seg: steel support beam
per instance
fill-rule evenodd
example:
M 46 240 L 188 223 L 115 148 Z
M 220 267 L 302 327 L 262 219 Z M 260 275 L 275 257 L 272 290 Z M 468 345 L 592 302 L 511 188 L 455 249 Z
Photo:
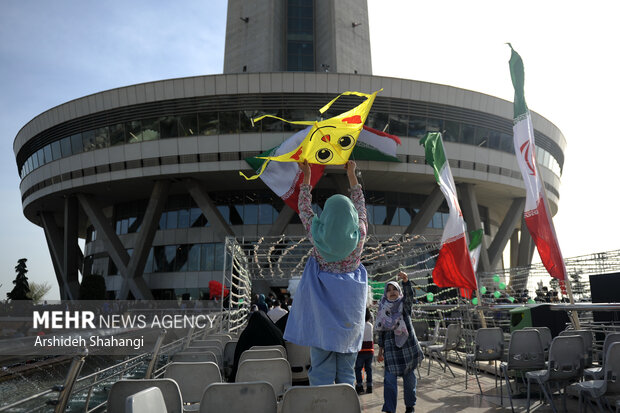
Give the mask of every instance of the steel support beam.
M 63 243 L 64 239 L 64 235 L 56 224 L 53 214 L 48 211 L 39 213 L 42 222 L 45 236 L 52 261 L 56 277 L 59 287 L 61 300 L 68 300 L 77 299 L 77 297 L 72 297 L 72 293 L 70 290 L 64 274 L 64 247 Z
M 268 233 L 268 236 L 275 236 L 283 234 L 290 221 L 297 212 L 286 204 L 284 206 L 278 215 L 277 219 L 271 227 Z
M 405 230 L 404 232 L 410 234 L 419 234 L 423 232 L 444 200 L 443 194 L 438 186 L 435 186 L 432 192 L 427 197 L 418 213 L 413 218 L 409 226 Z
M 78 245 L 78 222 L 79 218 L 78 207 L 78 200 L 73 196 L 65 198 L 64 207 L 64 232 L 63 255 L 63 275 L 71 295 L 71 299 L 75 300 L 79 299 L 79 284 L 78 275 L 79 257 L 76 246 Z
M 482 229 L 482 227 L 476 194 L 474 189 L 474 185 L 467 183 L 459 184 L 460 192 L 460 198 L 459 202 L 461 207 L 465 222 L 467 223 L 467 230 L 472 231 Z M 478 270 L 479 272 L 491 271 L 492 268 L 490 264 L 485 237 L 483 235 L 481 243 L 481 248 L 479 265 Z
M 518 223 L 523 211 L 525 203 L 525 198 L 515 198 L 505 216 L 492 242 L 488 249 L 488 254 L 491 271 L 496 268 L 508 241 Z
M 212 224 L 214 228 L 219 234 L 223 238 L 227 236 L 235 236 L 234 232 L 230 226 L 227 223 L 204 188 L 200 183 L 200 182 L 194 179 L 186 179 L 184 182 L 190 194 L 207 219 Z

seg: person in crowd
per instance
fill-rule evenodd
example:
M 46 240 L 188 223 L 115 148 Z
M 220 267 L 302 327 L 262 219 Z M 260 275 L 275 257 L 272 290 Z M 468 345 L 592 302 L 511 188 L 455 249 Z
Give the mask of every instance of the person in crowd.
M 269 308 L 266 302 L 265 295 L 263 294 L 259 294 L 258 299 L 257 305 L 260 311 L 262 311 L 266 314 L 268 313 L 269 309 Z
M 281 303 L 279 300 L 275 300 L 274 305 L 274 306 L 267 314 L 270 319 L 275 323 L 282 317 L 288 313 L 288 311 L 283 308 L 282 307 Z
M 268 317 L 263 311 L 255 311 L 250 314 L 247 326 L 240 335 L 235 349 L 233 365 L 231 373 L 229 377 L 229 382 L 234 382 L 240 358 L 242 353 L 254 346 L 285 345 L 283 338 L 282 333 Z
M 366 308 L 365 323 L 363 338 L 362 347 L 358 353 L 355 366 L 356 384 L 356 391 L 360 394 L 364 393 L 362 369 L 364 369 L 366 376 L 366 393 L 372 393 L 373 389 L 372 378 L 372 363 L 374 355 L 373 328 L 371 321 L 371 313 L 369 308 Z
M 411 322 L 410 316 L 412 309 L 414 294 L 413 288 L 406 273 L 400 271 L 398 277 L 402 282 L 402 288 L 396 281 L 391 281 L 386 284 L 384 295 L 380 301 L 375 325 L 375 329 L 378 333 L 378 340 L 379 352 L 377 362 L 385 362 L 384 381 L 384 402 L 382 412 L 396 412 L 397 396 L 397 376 L 403 377 L 404 400 L 406 408 L 405 413 L 412 413 L 417 400 L 416 393 L 417 380 L 415 374 L 415 369 L 424 357 L 420 347 Z
M 325 203 L 320 216 L 316 216 L 312 209 L 311 184 L 311 168 L 307 162 L 299 164 L 303 177 L 298 202 L 300 218 L 307 235 L 313 246 L 295 295 L 295 302 L 290 311 L 284 336 L 285 340 L 310 347 L 311 367 L 308 374 L 310 385 L 322 385 L 334 383 L 347 383 L 354 387 L 355 381 L 354 367 L 358 352 L 362 344 L 368 283 L 366 270 L 360 260 L 368 226 L 363 193 L 356 176 L 356 165 L 354 161 L 348 161 L 345 167 L 351 190 L 350 198 L 342 195 L 332 195 Z

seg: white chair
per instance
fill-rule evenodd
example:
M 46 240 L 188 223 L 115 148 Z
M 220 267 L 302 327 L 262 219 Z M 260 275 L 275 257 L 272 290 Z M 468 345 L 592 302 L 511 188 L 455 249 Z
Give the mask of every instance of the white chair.
M 211 347 L 215 347 L 219 348 L 222 353 L 224 346 L 220 340 L 215 338 L 212 339 L 200 340 L 198 340 L 194 341 L 189 344 L 188 349 L 198 348 Z
M 277 413 L 277 404 L 275 392 L 271 384 L 265 381 L 255 381 L 253 382 L 221 383 L 215 383 L 208 386 L 204 393 L 200 403 L 200 413 L 244 412 L 261 413 Z
M 202 347 L 190 347 L 186 349 L 181 351 L 180 353 L 192 353 L 207 352 L 211 352 L 217 357 L 217 363 L 220 368 L 223 364 L 223 354 L 222 349 L 218 346 L 206 346 Z
M 236 375 L 235 382 L 266 381 L 272 385 L 277 397 L 281 396 L 292 384 L 292 376 L 290 366 L 287 360 L 280 358 L 273 358 L 271 359 L 265 359 L 261 360 L 251 359 L 246 360 L 240 363 Z
M 288 389 L 284 395 L 281 405 L 281 413 L 331 413 L 335 412 L 342 413 L 361 413 L 361 408 L 359 398 L 354 388 L 348 384 L 330 384 L 332 385 L 312 386 L 298 386 Z
M 288 356 L 288 360 L 291 368 L 292 376 L 292 382 L 295 383 L 308 382 L 308 372 L 311 365 L 310 352 L 310 347 L 306 346 L 302 346 L 291 342 L 285 342 Z
M 240 357 L 239 364 L 246 360 L 251 359 L 260 359 L 281 358 L 285 358 L 279 349 L 267 349 L 263 350 L 259 349 L 250 349 L 243 352 Z
M 258 346 L 253 346 L 248 350 L 261 350 L 276 349 L 280 351 L 281 355 L 281 357 L 286 359 L 287 357 L 287 352 L 284 346 L 280 345 L 272 345 L 264 346 L 256 345 Z
M 436 359 L 441 368 L 443 360 L 443 371 L 445 372 L 447 367 L 454 378 L 456 376 L 448 364 L 447 359 L 447 355 L 451 350 L 456 352 L 457 356 L 460 358 L 459 354 L 456 351 L 461 339 L 461 332 L 462 330 L 460 324 L 455 323 L 448 325 L 443 344 L 428 345 L 427 349 L 429 353 L 429 362 L 427 375 L 429 375 L 432 360 Z
M 187 405 L 192 405 L 200 402 L 205 389 L 209 384 L 222 382 L 220 371 L 216 363 L 212 362 L 200 362 L 196 363 L 188 362 L 175 362 L 168 365 L 164 374 L 165 378 L 173 379 L 178 385 L 181 392 L 183 403 Z M 188 410 L 186 405 L 185 410 Z
M 156 387 L 160 390 L 164 400 L 167 413 L 183 413 L 182 399 L 179 387 L 175 381 L 170 379 L 142 379 L 140 380 L 122 380 L 115 382 L 112 386 L 108 395 L 107 406 L 106 405 L 107 412 L 114 413 L 125 412 L 126 398 L 148 388 Z
M 175 354 L 171 357 L 171 362 L 213 362 L 217 364 L 218 360 L 215 354 L 209 351 L 203 352 L 182 352 Z
M 135 394 L 128 396 L 125 403 L 125 413 L 167 413 L 164 399 L 161 390 L 156 387 L 150 387 Z
M 609 347 L 612 343 L 620 341 L 620 333 L 608 333 L 605 338 L 602 353 L 601 367 L 594 367 L 588 368 L 584 370 L 584 378 L 587 380 L 599 380 L 603 379 L 603 368 L 605 362 L 605 358 L 607 351 Z

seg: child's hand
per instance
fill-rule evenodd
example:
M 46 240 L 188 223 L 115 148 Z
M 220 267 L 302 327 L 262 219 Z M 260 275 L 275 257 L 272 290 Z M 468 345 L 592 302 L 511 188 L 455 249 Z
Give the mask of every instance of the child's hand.
M 356 165 L 355 161 L 351 160 L 348 160 L 344 167 L 347 171 L 347 175 L 351 176 L 355 176 L 356 166 Z
M 398 274 L 398 276 L 403 282 L 407 282 L 408 281 L 408 277 L 406 273 L 402 271 L 401 270 Z
M 307 160 L 303 160 L 305 161 L 302 163 L 298 163 L 298 168 L 302 171 L 303 175 L 303 183 L 306 184 L 310 184 L 311 180 L 311 168 Z

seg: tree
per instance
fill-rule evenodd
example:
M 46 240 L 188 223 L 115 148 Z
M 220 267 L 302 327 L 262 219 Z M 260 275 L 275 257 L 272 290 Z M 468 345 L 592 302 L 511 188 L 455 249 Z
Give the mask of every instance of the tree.
M 30 291 L 27 296 L 37 305 L 50 290 L 51 290 L 52 286 L 47 282 L 38 283 L 36 282 L 30 282 L 29 285 Z
M 7 294 L 7 298 L 11 300 L 31 300 L 28 296 L 30 290 L 26 274 L 28 271 L 26 267 L 27 258 L 22 258 L 18 260 L 18 264 L 15 266 L 15 270 L 17 273 L 15 280 L 13 282 L 15 285 L 12 291 Z
M 105 300 L 106 292 L 106 287 L 105 280 L 103 276 L 99 274 L 94 273 L 83 277 L 80 287 L 79 292 L 79 296 L 80 300 Z

